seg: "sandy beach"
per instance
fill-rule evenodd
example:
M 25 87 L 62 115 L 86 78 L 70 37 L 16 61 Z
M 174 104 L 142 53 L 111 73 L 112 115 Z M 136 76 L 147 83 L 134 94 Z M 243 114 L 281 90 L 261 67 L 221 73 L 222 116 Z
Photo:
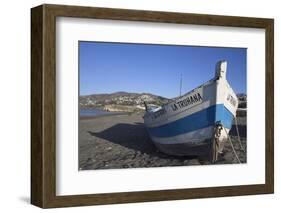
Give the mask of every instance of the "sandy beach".
M 192 156 L 180 157 L 167 155 L 159 152 L 150 139 L 147 133 L 143 123 L 142 113 L 124 113 L 122 114 L 106 115 L 95 117 L 86 117 L 80 118 L 79 127 L 79 170 L 106 169 L 134 168 L 149 167 L 178 166 L 193 165 L 206 165 L 211 164 L 206 156 Z M 229 164 L 238 163 L 229 143 L 225 143 L 224 153 L 220 155 L 218 161 L 214 164 Z M 230 133 L 233 144 L 242 163 L 246 163 L 246 154 L 240 148 L 237 138 L 235 126 L 233 125 Z M 242 144 L 245 150 L 247 149 L 246 144 L 246 116 L 242 117 L 238 117 L 238 126 Z

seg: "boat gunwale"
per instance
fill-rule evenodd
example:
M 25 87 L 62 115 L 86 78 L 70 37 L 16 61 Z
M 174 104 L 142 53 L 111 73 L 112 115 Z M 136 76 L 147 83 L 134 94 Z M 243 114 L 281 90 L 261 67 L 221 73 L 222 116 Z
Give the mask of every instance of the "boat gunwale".
M 200 88 L 204 86 L 210 85 L 212 83 L 217 81 L 220 77 L 216 77 L 212 79 L 211 79 L 204 83 L 199 86 L 196 87 L 190 91 L 181 96 L 175 97 L 177 98 L 170 99 L 170 101 L 160 106 L 159 105 L 159 110 L 155 111 L 148 111 L 144 114 L 143 118 L 147 118 L 146 117 L 157 112 L 164 107 L 170 104 L 175 102 L 179 99 L 195 91 L 195 90 Z M 189 108 L 183 110 L 183 111 L 176 113 L 176 115 L 177 115 L 198 105 L 199 104 L 195 105 Z

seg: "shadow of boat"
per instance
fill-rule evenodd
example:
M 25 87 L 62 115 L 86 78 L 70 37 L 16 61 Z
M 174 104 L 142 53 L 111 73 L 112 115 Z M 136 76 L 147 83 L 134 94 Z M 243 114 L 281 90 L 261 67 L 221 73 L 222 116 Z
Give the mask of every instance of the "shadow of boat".
M 173 156 L 165 154 L 159 151 L 151 140 L 149 136 L 143 123 L 136 123 L 132 124 L 124 123 L 119 123 L 115 125 L 100 132 L 87 131 L 91 136 L 106 140 L 110 142 L 127 148 L 133 150 L 142 154 L 147 154 L 151 156 L 168 159 L 192 159 L 198 156 Z

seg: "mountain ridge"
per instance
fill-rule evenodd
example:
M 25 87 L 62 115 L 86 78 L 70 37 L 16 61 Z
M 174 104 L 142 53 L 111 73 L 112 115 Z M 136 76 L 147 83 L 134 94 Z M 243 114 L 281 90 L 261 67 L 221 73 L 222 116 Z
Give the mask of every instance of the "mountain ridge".
M 145 109 L 144 104 L 145 101 L 151 105 L 161 105 L 167 103 L 170 99 L 160 96 L 149 93 L 133 93 L 121 91 L 120 91 L 112 93 L 96 94 L 95 94 L 80 96 L 79 98 L 79 102 L 80 108 L 97 108 L 109 111 L 134 111 L 143 110 Z

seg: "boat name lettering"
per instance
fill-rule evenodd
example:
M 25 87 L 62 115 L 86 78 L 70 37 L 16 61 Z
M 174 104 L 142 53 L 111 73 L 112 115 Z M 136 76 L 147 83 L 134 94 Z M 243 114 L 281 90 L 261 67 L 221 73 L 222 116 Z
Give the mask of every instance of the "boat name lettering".
M 236 101 L 234 97 L 232 95 L 228 94 L 227 98 L 227 102 L 228 100 L 235 108 L 236 104 Z
M 178 101 L 175 103 L 171 105 L 173 111 L 177 111 L 179 109 L 184 108 L 186 107 L 202 101 L 202 97 L 200 93 L 198 92 L 194 94 L 189 96 L 186 98 L 182 100 Z

